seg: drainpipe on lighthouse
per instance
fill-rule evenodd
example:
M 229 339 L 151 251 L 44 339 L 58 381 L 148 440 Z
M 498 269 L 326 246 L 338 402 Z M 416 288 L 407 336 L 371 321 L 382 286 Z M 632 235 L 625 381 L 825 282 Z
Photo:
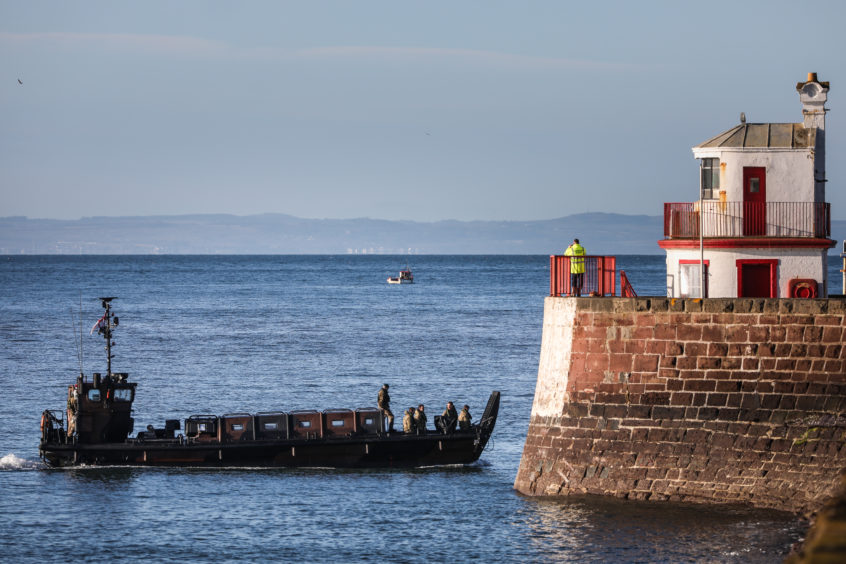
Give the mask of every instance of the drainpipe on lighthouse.
M 702 205 L 702 166 L 703 160 L 699 158 L 699 298 L 705 298 L 705 247 L 704 243 L 705 223 L 705 209 Z

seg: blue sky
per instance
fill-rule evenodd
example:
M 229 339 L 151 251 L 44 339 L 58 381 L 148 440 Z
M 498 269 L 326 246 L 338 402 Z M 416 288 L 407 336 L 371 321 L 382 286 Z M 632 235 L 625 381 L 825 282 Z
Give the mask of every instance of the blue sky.
M 0 0 L 0 216 L 73 219 L 85 216 L 208 213 L 282 213 L 311 218 L 370 218 L 419 220 L 536 220 L 590 211 L 660 215 L 663 203 L 697 198 L 697 164 L 689 148 L 737 124 L 742 110 L 750 122 L 801 122 L 801 108 L 794 87 L 810 70 L 831 83 L 827 117 L 828 193 L 835 218 L 846 218 L 846 118 L 845 2 L 596 2 L 574 6 L 562 1 L 284 2 L 103 1 L 55 2 Z

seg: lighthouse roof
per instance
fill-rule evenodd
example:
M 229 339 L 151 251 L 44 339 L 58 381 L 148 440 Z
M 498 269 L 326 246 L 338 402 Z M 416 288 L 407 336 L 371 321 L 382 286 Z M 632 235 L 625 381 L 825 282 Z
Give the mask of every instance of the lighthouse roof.
M 708 148 L 784 148 L 801 149 L 815 147 L 816 128 L 805 128 L 802 123 L 742 123 L 698 145 L 693 149 Z

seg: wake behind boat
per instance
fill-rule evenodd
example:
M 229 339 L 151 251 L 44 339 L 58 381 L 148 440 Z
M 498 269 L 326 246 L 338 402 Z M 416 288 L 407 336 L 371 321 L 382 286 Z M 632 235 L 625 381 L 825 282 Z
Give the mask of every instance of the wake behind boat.
M 130 415 L 138 383 L 130 382 L 127 373 L 111 372 L 113 332 L 119 321 L 111 312 L 112 297 L 100 298 L 106 312 L 94 327 L 106 339 L 107 369 L 106 374 L 94 373 L 90 379 L 81 373 L 67 390 L 67 410 L 44 410 L 41 420 L 40 456 L 51 466 L 80 465 L 119 465 L 317 467 L 408 467 L 465 464 L 478 460 L 492 433 L 498 415 L 500 392 L 492 392 L 481 420 L 464 431 L 435 417 L 437 431 L 423 430 L 413 434 L 385 431 L 383 412 L 377 408 L 280 411 L 218 415 L 192 415 L 184 420 L 184 433 L 179 433 L 182 426 L 180 420 L 166 420 L 161 428 L 150 427 L 130 438 L 135 422 Z

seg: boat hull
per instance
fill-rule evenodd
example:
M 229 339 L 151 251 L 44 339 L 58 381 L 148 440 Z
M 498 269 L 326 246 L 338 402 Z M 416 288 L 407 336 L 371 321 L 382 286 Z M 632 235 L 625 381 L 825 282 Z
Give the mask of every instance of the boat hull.
M 452 434 L 403 435 L 394 433 L 377 437 L 333 439 L 262 441 L 246 441 L 235 443 L 199 442 L 184 444 L 177 440 L 128 441 L 124 443 L 109 443 L 90 445 L 51 443 L 41 443 L 41 456 L 50 466 L 103 465 L 245 467 L 326 467 L 345 468 L 410 467 L 469 464 L 478 460 L 488 439 L 478 432 L 460 432 Z

